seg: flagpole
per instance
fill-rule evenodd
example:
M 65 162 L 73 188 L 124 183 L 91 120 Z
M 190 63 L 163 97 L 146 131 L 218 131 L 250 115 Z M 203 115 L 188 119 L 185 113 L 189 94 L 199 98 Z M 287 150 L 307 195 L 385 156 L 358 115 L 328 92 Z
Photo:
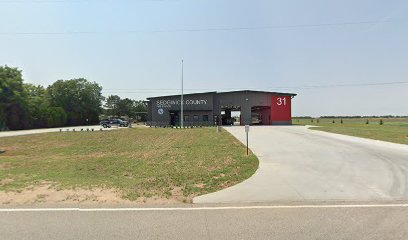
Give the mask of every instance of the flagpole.
M 183 107 L 184 109 L 183 103 L 184 105 L 183 100 L 183 90 L 184 92 L 183 83 L 183 59 L 182 61 L 182 68 L 181 83 L 181 104 L 180 102 L 181 106 L 181 117 L 180 115 L 181 122 L 180 120 L 181 124 L 181 128 L 185 127 L 184 126 L 184 111 Z

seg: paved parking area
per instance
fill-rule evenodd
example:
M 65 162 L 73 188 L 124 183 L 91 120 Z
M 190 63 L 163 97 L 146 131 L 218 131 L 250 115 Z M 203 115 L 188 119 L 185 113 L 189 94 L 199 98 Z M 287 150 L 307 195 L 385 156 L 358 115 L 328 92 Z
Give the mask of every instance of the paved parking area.
M 404 145 L 311 130 L 303 126 L 253 126 L 250 131 L 250 147 L 260 160 L 260 166 L 256 173 L 249 179 L 228 189 L 194 198 L 194 203 L 229 203 L 252 202 L 291 201 L 318 200 L 387 200 L 408 199 L 408 146 Z M 238 138 L 241 142 L 245 143 L 245 132 L 243 127 L 226 127 L 225 129 Z

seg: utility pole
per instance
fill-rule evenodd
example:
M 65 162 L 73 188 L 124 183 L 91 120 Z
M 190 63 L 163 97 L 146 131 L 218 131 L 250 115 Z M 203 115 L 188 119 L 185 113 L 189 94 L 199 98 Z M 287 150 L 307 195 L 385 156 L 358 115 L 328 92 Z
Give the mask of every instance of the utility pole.
M 185 127 L 184 126 L 184 116 L 183 101 L 183 59 L 182 61 L 182 67 L 181 82 L 181 104 L 180 102 L 181 108 L 181 117 L 180 115 L 181 128 Z

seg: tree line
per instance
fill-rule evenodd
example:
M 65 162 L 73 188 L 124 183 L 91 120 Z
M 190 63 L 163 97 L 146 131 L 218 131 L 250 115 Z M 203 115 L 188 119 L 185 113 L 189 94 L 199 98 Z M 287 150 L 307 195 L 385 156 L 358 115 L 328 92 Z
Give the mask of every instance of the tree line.
M 81 78 L 66 80 L 59 80 L 45 88 L 44 86 L 24 83 L 21 69 L 5 66 L 0 66 L 0 130 L 14 130 L 36 128 L 54 127 L 79 125 L 98 124 L 101 116 L 108 117 L 119 117 L 124 116 L 136 118 L 140 112 L 147 112 L 147 105 L 142 101 L 137 101 L 126 98 L 122 100 L 119 96 L 113 95 L 106 98 L 102 95 L 102 88 L 98 83 L 88 81 L 87 79 Z M 105 106 L 102 104 L 106 100 Z
M 144 122 L 147 120 L 147 102 L 139 100 L 134 100 L 127 98 L 122 99 L 116 95 L 109 95 L 106 99 L 104 106 L 104 111 L 103 115 L 107 117 L 111 116 L 112 117 L 119 117 L 126 116 L 133 119 Z

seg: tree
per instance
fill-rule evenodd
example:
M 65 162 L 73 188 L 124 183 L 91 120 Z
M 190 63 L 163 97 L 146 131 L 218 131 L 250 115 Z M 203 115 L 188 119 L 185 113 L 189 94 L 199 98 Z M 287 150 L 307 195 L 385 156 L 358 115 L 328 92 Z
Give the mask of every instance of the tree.
M 27 100 L 27 110 L 29 114 L 29 124 L 31 128 L 35 128 L 48 127 L 44 118 L 44 114 L 49 106 L 49 102 L 47 101 L 46 94 L 46 89 L 40 85 L 36 86 L 32 84 L 23 84 L 23 86 Z
M 29 126 L 27 119 L 28 117 L 26 106 L 27 105 L 26 96 L 24 91 L 23 84 L 22 72 L 16 68 L 11 68 L 7 66 L 0 66 L 0 129 L 6 128 L 14 130 L 19 129 L 23 129 Z
M 147 103 L 144 101 L 134 101 L 133 106 L 133 112 L 134 116 L 132 118 L 139 120 L 144 122 L 147 121 Z
M 118 116 L 124 116 L 133 117 L 133 105 L 134 101 L 128 98 L 125 98 L 120 100 L 117 107 L 118 107 L 118 112 L 121 114 Z
M 106 102 L 104 105 L 105 110 L 105 114 L 108 116 L 115 117 L 119 117 L 126 116 L 130 118 L 137 119 L 142 120 L 140 121 L 145 121 L 147 117 L 146 112 L 147 114 L 147 106 L 146 102 L 142 101 L 138 101 L 127 98 L 123 99 L 116 95 L 111 95 L 107 97 Z
M 63 108 L 59 107 L 49 107 L 44 114 L 44 118 L 46 121 L 46 125 L 49 127 L 57 127 L 64 126 L 67 120 L 67 115 Z
M 115 95 L 111 95 L 107 97 L 106 102 L 104 105 L 106 112 L 105 114 L 109 116 L 118 116 L 118 118 L 121 114 L 119 110 L 118 105 L 121 100 L 119 96 Z
M 64 80 L 58 80 L 47 88 L 51 106 L 63 108 L 67 115 L 67 124 L 71 125 L 94 124 L 99 122 L 99 115 L 101 112 L 102 100 L 104 99 L 101 92 L 103 88 L 95 82 L 90 82 L 83 78 L 78 79 Z
M 30 117 L 29 121 L 32 128 L 57 127 L 66 125 L 67 115 L 62 107 L 55 107 L 51 106 L 49 97 L 45 88 L 39 85 L 37 86 L 30 84 L 24 84 L 24 88 L 27 96 L 28 102 L 28 112 Z

